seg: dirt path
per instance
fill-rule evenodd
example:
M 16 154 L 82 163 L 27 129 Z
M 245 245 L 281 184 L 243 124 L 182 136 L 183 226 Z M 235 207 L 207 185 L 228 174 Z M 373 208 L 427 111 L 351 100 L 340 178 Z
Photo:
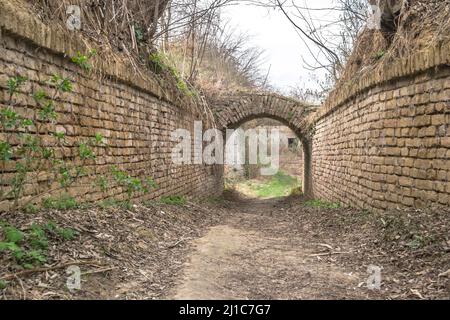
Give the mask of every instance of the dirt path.
M 236 193 L 231 193 L 213 202 L 188 202 L 183 205 L 165 205 L 154 203 L 136 206 L 131 210 L 120 208 L 90 208 L 60 212 L 56 210 L 34 214 L 17 214 L 0 216 L 12 226 L 20 226 L 25 233 L 33 223 L 44 224 L 50 219 L 62 227 L 77 228 L 79 235 L 70 242 L 48 235 L 52 247 L 47 253 L 46 267 L 57 266 L 68 261 L 95 261 L 93 265 L 81 264 L 81 290 L 67 291 L 67 274 L 63 267 L 44 272 L 37 271 L 7 282 L 7 287 L 0 291 L 0 299 L 427 299 L 450 299 L 450 210 L 446 208 L 425 211 L 417 210 L 376 213 L 344 207 L 330 208 L 310 204 L 300 197 L 291 197 L 280 200 L 254 200 L 244 199 Z M 22 271 L 11 254 L 0 254 L 0 277 Z M 369 290 L 366 285 L 369 275 L 366 270 L 371 264 L 382 268 L 381 290 Z
M 367 289 L 361 287 L 361 283 L 366 283 L 367 275 L 356 274 L 321 258 L 323 245 L 312 245 L 304 238 L 292 235 L 291 224 L 276 213 L 285 210 L 285 204 L 280 201 L 267 201 L 249 200 L 245 202 L 238 202 L 230 211 L 230 216 L 219 226 L 211 227 L 205 236 L 193 241 L 195 249 L 185 265 L 184 274 L 168 298 L 181 299 L 324 299 L 367 298 Z

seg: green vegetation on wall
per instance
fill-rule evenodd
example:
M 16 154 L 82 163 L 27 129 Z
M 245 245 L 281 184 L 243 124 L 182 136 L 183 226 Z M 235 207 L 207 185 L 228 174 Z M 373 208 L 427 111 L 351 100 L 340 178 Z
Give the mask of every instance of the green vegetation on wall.
M 150 68 L 155 74 L 162 75 L 166 74 L 173 78 L 175 81 L 176 86 L 180 92 L 190 97 L 194 97 L 198 96 L 197 90 L 188 84 L 174 67 L 170 65 L 169 59 L 161 52 L 156 52 L 149 55 L 149 60 Z
M 31 96 L 37 109 L 35 113 L 24 112 L 17 108 L 19 104 L 17 96 L 27 94 L 28 78 L 19 75 L 8 79 L 6 84 L 8 96 L 8 100 L 5 107 L 0 108 L 0 129 L 2 133 L 0 137 L 0 202 L 9 201 L 13 203 L 12 210 L 23 209 L 28 212 L 35 212 L 38 199 L 43 198 L 42 204 L 45 208 L 62 210 L 78 208 L 76 200 L 69 195 L 70 188 L 77 184 L 82 177 L 96 175 L 88 169 L 95 159 L 98 149 L 107 147 L 101 134 L 97 132 L 94 137 L 80 139 L 70 146 L 65 132 L 57 131 L 58 114 L 61 110 L 59 103 L 62 94 L 73 92 L 73 84 L 71 80 L 55 73 L 37 89 L 33 83 Z M 146 193 L 158 187 L 151 177 L 143 180 L 131 176 L 126 172 L 113 167 L 110 171 L 109 177 L 100 177 L 96 179 L 95 185 L 105 192 L 111 181 L 117 186 L 121 186 L 126 193 L 128 204 L 138 194 Z M 27 184 L 35 183 L 42 172 L 50 172 L 50 181 L 57 182 L 57 188 L 53 185 L 39 194 L 22 201 Z M 92 68 L 90 60 L 97 52 L 93 50 L 86 55 L 79 53 L 70 60 L 84 70 L 89 72 Z M 66 149 L 71 146 L 76 150 L 75 157 L 65 155 Z

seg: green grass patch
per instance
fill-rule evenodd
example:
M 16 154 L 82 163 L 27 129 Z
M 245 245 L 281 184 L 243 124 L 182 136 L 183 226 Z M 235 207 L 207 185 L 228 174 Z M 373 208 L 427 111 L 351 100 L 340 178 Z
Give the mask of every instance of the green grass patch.
M 280 171 L 275 175 L 270 178 L 271 179 L 261 181 L 255 180 L 249 181 L 245 183 L 244 189 L 248 189 L 251 194 L 259 198 L 274 198 L 285 197 L 291 195 L 294 190 L 298 191 L 301 187 L 301 183 L 298 179 L 287 174 L 281 171 Z
M 121 201 L 114 199 L 107 199 L 102 201 L 101 201 L 99 205 L 102 209 L 114 208 L 118 208 L 122 209 L 131 210 L 133 207 L 133 203 L 130 201 L 124 200 L 126 201 Z
M 198 97 L 198 92 L 186 82 L 175 68 L 171 64 L 167 56 L 160 52 L 153 52 L 149 57 L 149 61 L 150 67 L 153 72 L 157 74 L 162 74 L 166 73 L 170 75 L 174 78 L 176 85 L 177 89 L 184 94 L 190 97 Z
M 177 196 L 171 195 L 173 196 L 166 196 L 161 198 L 160 201 L 161 203 L 169 205 L 182 205 L 186 204 L 187 199 L 183 196 Z
M 43 207 L 47 209 L 68 210 L 72 209 L 76 209 L 80 207 L 77 201 L 72 197 L 67 194 L 64 194 L 56 198 L 47 198 L 43 200 Z
M 337 209 L 342 207 L 343 206 L 339 203 L 337 203 L 327 202 L 320 199 L 313 199 L 315 200 L 310 200 L 305 203 L 307 206 L 315 208 L 332 209 Z
M 72 240 L 78 235 L 77 231 L 70 228 L 63 228 L 58 226 L 55 222 L 51 221 L 49 221 L 45 226 L 46 231 L 47 231 L 66 241 L 68 241 Z
M 378 51 L 373 55 L 373 57 L 374 59 L 379 60 L 383 58 L 385 56 L 386 52 L 382 50 Z
M 0 280 L 0 290 L 4 290 L 7 286 L 7 282 L 2 280 Z

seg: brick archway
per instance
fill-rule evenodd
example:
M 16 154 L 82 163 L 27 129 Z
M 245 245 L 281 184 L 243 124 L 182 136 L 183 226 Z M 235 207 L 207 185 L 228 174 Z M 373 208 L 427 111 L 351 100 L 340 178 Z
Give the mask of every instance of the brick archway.
M 247 121 L 259 118 L 270 118 L 279 121 L 293 130 L 302 142 L 303 147 L 304 165 L 303 177 L 302 181 L 304 194 L 309 197 L 312 197 L 312 152 L 308 118 L 318 107 L 299 102 L 293 99 L 274 94 L 258 93 L 240 93 L 231 96 L 225 97 L 215 103 L 212 109 L 216 120 L 216 126 L 222 130 L 237 128 Z

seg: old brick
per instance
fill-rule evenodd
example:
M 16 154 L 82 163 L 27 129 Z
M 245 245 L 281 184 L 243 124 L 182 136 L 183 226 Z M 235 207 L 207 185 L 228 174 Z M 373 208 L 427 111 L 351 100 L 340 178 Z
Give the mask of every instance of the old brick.
M 431 124 L 431 117 L 428 115 L 421 115 L 423 116 L 418 116 L 414 117 L 413 124 L 415 126 L 426 126 Z
M 434 126 L 430 127 L 425 127 L 420 129 L 418 133 L 419 138 L 420 137 L 435 136 L 436 134 L 436 127 L 432 127 Z
M 431 123 L 433 126 L 437 126 L 449 124 L 446 121 L 446 116 L 443 114 L 439 114 L 437 115 L 432 115 L 431 119 Z
M 414 179 L 414 186 L 419 189 L 424 190 L 433 190 L 433 181 L 425 180 L 420 180 L 416 179 L 415 181 Z
M 426 179 L 427 177 L 427 171 L 424 169 L 422 169 L 412 168 L 410 172 L 410 176 L 414 178 L 422 179 Z
M 450 148 L 450 136 L 446 136 L 448 137 L 442 137 L 440 140 L 440 145 L 443 147 Z
M 398 126 L 401 127 L 409 127 L 413 126 L 413 118 L 401 118 L 398 122 Z
M 400 177 L 399 177 L 398 181 L 400 186 L 411 187 L 413 184 L 413 179 L 406 177 L 402 177 L 404 176 Z
M 384 120 L 383 124 L 385 128 L 394 128 L 398 126 L 398 120 L 396 119 L 388 119 Z
M 429 169 L 431 166 L 431 162 L 429 160 L 417 159 L 416 159 L 414 163 L 414 167 L 420 169 Z
M 413 206 L 414 204 L 414 198 L 410 197 L 402 197 L 401 202 L 403 205 L 408 206 Z

